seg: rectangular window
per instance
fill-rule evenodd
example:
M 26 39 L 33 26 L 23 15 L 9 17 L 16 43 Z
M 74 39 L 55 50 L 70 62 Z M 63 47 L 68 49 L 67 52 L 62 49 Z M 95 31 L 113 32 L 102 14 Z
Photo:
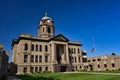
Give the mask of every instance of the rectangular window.
M 45 71 L 48 71 L 48 67 L 45 67 Z
M 78 48 L 78 53 L 80 53 L 80 50 Z
M 34 50 L 34 44 L 32 44 L 31 49 L 33 52 Z
M 45 62 L 48 62 L 48 56 L 45 56 Z
M 35 67 L 35 72 L 38 72 L 38 67 Z
M 74 53 L 76 53 L 76 49 L 74 47 Z
M 72 59 L 72 62 L 74 62 L 74 57 L 70 58 Z
M 69 49 L 68 47 L 69 53 L 71 53 L 70 47 Z
M 27 67 L 24 67 L 23 69 L 23 73 L 27 73 Z
M 24 62 L 27 62 L 28 55 L 24 55 Z
M 49 51 L 48 50 L 48 46 L 46 44 L 45 46 L 45 52 Z
M 27 51 L 28 49 L 28 44 L 25 44 L 24 46 L 24 50 Z
M 76 57 L 75 58 L 75 62 L 77 62 Z
M 39 72 L 43 71 L 42 70 L 42 67 L 39 67 Z
M 71 52 L 73 53 L 73 48 L 71 48 Z
M 82 66 L 79 67 L 82 68 Z
M 35 58 L 35 62 L 38 62 L 38 55 L 36 55 Z
M 81 60 L 80 59 L 82 58 L 79 57 L 79 63 Z
M 30 68 L 30 72 L 33 73 L 34 67 L 31 66 Z
M 36 51 L 38 51 L 38 45 L 36 45 Z
M 39 50 L 41 53 L 42 49 L 42 45 L 39 46 Z
M 42 62 L 42 56 L 40 54 L 39 58 L 39 62 Z
M 34 62 L 34 55 L 31 55 L 31 62 Z

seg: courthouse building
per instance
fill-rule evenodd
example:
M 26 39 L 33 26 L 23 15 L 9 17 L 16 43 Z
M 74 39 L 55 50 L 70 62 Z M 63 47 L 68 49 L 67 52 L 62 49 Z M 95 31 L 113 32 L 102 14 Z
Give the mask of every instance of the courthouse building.
M 84 62 L 88 61 L 87 60 L 87 53 L 81 49 L 82 44 L 79 42 L 73 42 L 69 41 L 69 39 L 62 34 L 55 35 L 55 31 L 54 22 L 46 13 L 45 16 L 40 20 L 38 30 L 38 36 L 34 36 L 27 34 L 22 34 L 17 38 L 19 39 L 14 39 L 12 42 L 12 62 L 17 65 L 17 72 L 18 74 L 27 73 L 32 73 L 48 71 L 55 72 L 63 72 L 67 71 L 80 70 L 84 68 Z

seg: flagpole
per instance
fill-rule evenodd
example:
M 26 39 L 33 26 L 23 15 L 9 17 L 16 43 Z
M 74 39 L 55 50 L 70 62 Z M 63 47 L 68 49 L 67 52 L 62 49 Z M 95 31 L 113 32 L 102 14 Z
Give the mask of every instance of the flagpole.
M 92 36 L 93 46 L 95 50 L 95 46 L 94 35 Z
M 93 52 L 93 56 L 95 57 L 95 54 L 94 53 L 96 49 L 94 37 L 94 35 L 92 35 L 92 36 L 93 48 L 91 52 Z
M 95 42 L 94 38 L 94 34 L 92 37 L 92 38 L 94 50 L 93 52 L 93 54 L 95 58 L 95 53 L 94 53 L 96 50 Z M 97 58 L 96 56 L 96 61 L 98 67 L 98 63 Z M 99 70 L 98 71 L 99 73 Z

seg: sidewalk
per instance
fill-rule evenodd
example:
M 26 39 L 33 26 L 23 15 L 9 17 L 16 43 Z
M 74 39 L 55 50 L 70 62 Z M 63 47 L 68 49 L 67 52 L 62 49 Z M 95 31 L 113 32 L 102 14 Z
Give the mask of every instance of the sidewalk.
M 20 79 L 19 79 L 14 76 L 8 76 L 8 80 L 22 80 Z
M 114 75 L 120 75 L 120 73 L 110 73 L 98 72 L 63 72 L 66 73 L 79 73 L 92 74 L 101 74 Z

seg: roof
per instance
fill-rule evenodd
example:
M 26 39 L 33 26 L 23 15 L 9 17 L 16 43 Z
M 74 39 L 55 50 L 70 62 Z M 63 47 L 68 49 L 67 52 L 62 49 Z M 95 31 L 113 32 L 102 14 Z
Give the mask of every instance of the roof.
M 51 20 L 52 22 L 52 18 L 48 17 L 48 14 L 46 12 L 45 15 L 42 19 L 43 20 Z

